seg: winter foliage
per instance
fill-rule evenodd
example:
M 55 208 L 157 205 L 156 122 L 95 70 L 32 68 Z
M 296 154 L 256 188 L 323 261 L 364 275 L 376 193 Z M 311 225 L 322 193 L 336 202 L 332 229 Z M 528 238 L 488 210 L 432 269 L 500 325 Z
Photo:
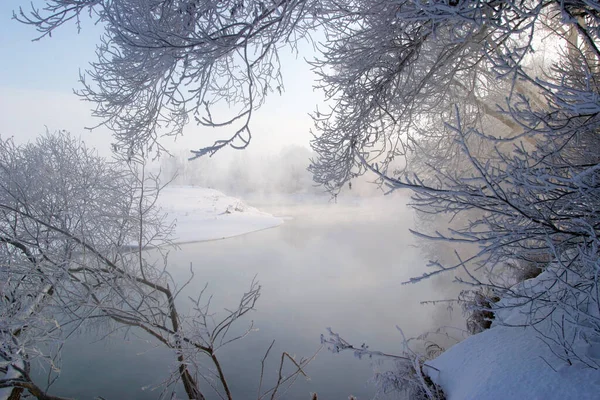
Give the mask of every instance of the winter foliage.
M 90 14 L 106 26 L 96 61 L 82 77 L 81 97 L 94 103 L 95 113 L 115 133 L 115 149 L 129 159 L 161 150 L 157 142 L 159 135 L 178 135 L 188 121 L 226 130 L 222 138 L 209 147 L 194 150 L 192 157 L 208 156 L 225 147 L 246 148 L 251 138 L 252 115 L 269 93 L 283 90 L 278 51 L 310 37 L 313 31 L 324 36 L 311 63 L 327 99 L 327 110 L 315 110 L 314 158 L 310 167 L 314 180 L 335 195 L 353 178 L 371 172 L 390 190 L 412 189 L 414 207 L 424 214 L 445 214 L 455 218 L 449 229 L 414 233 L 434 243 L 469 244 L 478 250 L 466 256 L 457 250 L 453 262 L 431 261 L 430 270 L 413 282 L 448 272 L 488 296 L 479 308 L 496 316 L 495 323 L 531 327 L 562 363 L 598 370 L 597 357 L 588 351 L 600 338 L 598 271 L 600 267 L 600 151 L 599 120 L 600 5 L 597 1 L 509 0 L 490 1 L 468 0 L 323 0 L 216 1 L 208 0 L 46 0 L 41 9 L 21 10 L 16 18 L 34 26 L 43 37 L 67 22 Z M 60 223 L 59 230 L 87 233 L 95 222 L 78 222 L 77 212 L 93 216 L 95 203 L 65 207 L 59 193 L 50 204 L 37 204 L 39 195 L 33 195 L 34 210 L 44 210 L 43 218 L 22 222 L 23 211 L 11 196 L 4 207 L 9 217 L 4 230 L 34 234 L 36 246 L 46 244 L 39 235 L 63 236 L 60 231 L 47 231 L 47 224 Z M 84 254 L 102 265 L 104 261 L 70 236 L 66 243 L 50 241 L 52 253 Z M 542 277 L 535 289 L 525 282 L 515 282 L 509 268 L 525 267 L 536 262 Z M 92 245 L 101 249 L 131 232 L 110 224 L 102 226 Z M 518 324 L 502 318 L 502 310 L 527 305 Z M 41 254 L 30 255 L 16 246 L 17 265 L 36 264 Z M 36 296 L 45 291 L 46 280 L 28 282 Z M 113 215 L 123 216 L 123 205 L 115 201 Z M 31 188 L 34 192 L 46 188 L 43 184 Z M 50 275 L 65 273 L 53 267 Z M 12 191 L 21 195 L 19 182 Z
M 173 225 L 156 205 L 162 185 L 156 176 L 146 175 L 144 163 L 106 160 L 97 156 L 80 142 L 63 132 L 43 136 L 33 143 L 17 147 L 10 139 L 0 141 L 0 276 L 0 332 L 2 346 L 0 350 L 0 398 L 18 398 L 23 391 L 40 399 L 59 399 L 47 393 L 48 387 L 32 379 L 32 366 L 49 369 L 53 381 L 59 372 L 60 345 L 80 328 L 93 324 L 105 334 L 115 333 L 144 332 L 158 344 L 172 351 L 175 367 L 160 386 L 160 397 L 172 397 L 181 383 L 189 399 L 204 399 L 207 391 L 227 399 L 232 396 L 216 352 L 222 347 L 245 336 L 252 328 L 252 322 L 245 328 L 229 330 L 237 321 L 252 310 L 260 295 L 260 285 L 253 280 L 236 305 L 220 314 L 210 309 L 211 298 L 201 289 L 183 305 L 179 295 L 194 277 L 191 268 L 188 281 L 176 281 L 167 269 L 166 247 L 170 242 Z M 264 389 L 258 396 L 270 396 L 299 372 L 308 360 L 285 359 L 297 370 L 281 378 L 276 387 Z

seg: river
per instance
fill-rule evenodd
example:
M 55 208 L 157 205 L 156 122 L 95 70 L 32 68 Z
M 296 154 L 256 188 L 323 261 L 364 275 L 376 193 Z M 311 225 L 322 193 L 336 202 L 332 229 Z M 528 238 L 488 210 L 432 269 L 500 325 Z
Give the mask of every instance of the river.
M 314 204 L 260 204 L 259 208 L 285 218 L 283 226 L 223 240 L 186 244 L 169 254 L 169 271 L 181 281 L 187 276 L 191 264 L 196 276 L 183 295 L 196 293 L 208 282 L 208 292 L 214 295 L 213 310 L 217 312 L 228 304 L 232 308 L 255 276 L 262 286 L 262 293 L 254 311 L 244 322 L 253 321 L 257 331 L 223 349 L 219 356 L 235 397 L 241 399 L 256 398 L 261 360 L 271 341 L 276 340 L 265 373 L 272 382 L 282 350 L 299 357 L 312 355 L 320 346 L 320 336 L 329 326 L 353 344 L 367 343 L 371 348 L 397 354 L 402 350 L 401 336 L 396 326 L 401 327 L 407 337 L 416 336 L 447 322 L 445 312 L 419 302 L 444 297 L 440 279 L 415 284 L 401 285 L 411 277 L 421 275 L 426 269 L 426 262 L 408 229 L 413 226 L 413 213 L 405 204 L 405 197 L 397 196 L 366 200 L 351 199 L 335 204 L 324 201 Z M 66 343 L 63 352 L 62 375 L 50 393 L 78 398 L 135 399 L 157 398 L 161 390 L 140 389 L 163 381 L 173 369 L 174 362 L 172 354 L 135 335 L 113 337 L 101 340 L 102 336 L 84 332 Z M 318 393 L 320 399 L 346 399 L 350 394 L 364 400 L 374 395 L 375 387 L 368 383 L 375 369 L 389 366 L 378 366 L 368 359 L 359 360 L 349 353 L 334 354 L 323 348 L 306 370 L 311 380 L 300 377 L 283 398 L 309 400 L 311 391 Z M 206 394 L 214 398 L 207 388 Z

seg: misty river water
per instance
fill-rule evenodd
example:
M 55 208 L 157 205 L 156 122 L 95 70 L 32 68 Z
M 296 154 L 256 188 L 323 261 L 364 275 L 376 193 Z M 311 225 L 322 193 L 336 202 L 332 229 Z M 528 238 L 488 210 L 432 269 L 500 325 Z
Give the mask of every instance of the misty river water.
M 356 346 L 366 342 L 373 349 L 394 353 L 401 352 L 402 341 L 396 326 L 401 327 L 408 338 L 448 323 L 448 315 L 444 308 L 421 305 L 421 301 L 448 297 L 445 284 L 451 277 L 407 285 L 400 284 L 411 277 L 421 275 L 426 269 L 426 262 L 409 230 L 414 225 L 414 217 L 402 196 L 371 199 L 341 199 L 340 204 L 332 204 L 323 199 L 317 204 L 288 205 L 258 204 L 259 208 L 285 219 L 283 226 L 228 239 L 184 245 L 169 254 L 169 270 L 179 280 L 186 280 L 191 263 L 196 276 L 183 295 L 196 294 L 208 282 L 207 292 L 214 295 L 212 311 L 218 312 L 225 307 L 234 307 L 255 276 L 262 286 L 262 294 L 254 311 L 240 325 L 253 320 L 258 331 L 222 349 L 219 355 L 235 399 L 256 398 L 260 371 L 260 362 L 271 341 L 276 340 L 265 373 L 269 382 L 275 380 L 280 354 L 284 351 L 299 357 L 312 355 L 320 346 L 320 335 L 330 327 Z M 63 350 L 62 375 L 49 392 L 73 398 L 139 399 L 158 398 L 160 391 L 140 388 L 162 382 L 173 371 L 174 357 L 171 353 L 134 335 L 107 338 L 89 333 L 82 333 L 67 342 Z M 310 392 L 317 392 L 322 399 L 346 399 L 350 394 L 362 399 L 371 398 L 376 389 L 368 383 L 377 367 L 370 359 L 359 360 L 350 353 L 333 354 L 324 348 L 306 370 L 310 380 L 300 377 L 283 398 L 308 400 Z M 215 397 L 207 387 L 205 391 L 210 399 Z

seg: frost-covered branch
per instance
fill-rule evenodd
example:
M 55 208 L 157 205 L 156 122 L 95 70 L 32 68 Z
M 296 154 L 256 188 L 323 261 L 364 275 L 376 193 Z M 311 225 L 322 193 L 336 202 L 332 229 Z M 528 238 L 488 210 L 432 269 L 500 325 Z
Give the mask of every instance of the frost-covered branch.
M 189 399 L 203 399 L 211 389 L 224 398 L 232 399 L 227 376 L 217 354 L 222 347 L 242 338 L 253 329 L 252 321 L 243 333 L 231 328 L 251 312 L 260 296 L 260 285 L 254 280 L 238 303 L 220 316 L 210 309 L 210 300 L 203 289 L 192 301 L 189 312 L 179 295 L 192 282 L 193 270 L 187 282 L 176 282 L 169 272 L 163 246 L 169 244 L 170 225 L 164 223 L 164 217 L 155 204 L 162 187 L 157 177 L 146 175 L 144 167 L 135 163 L 109 162 L 97 156 L 80 142 L 63 133 L 45 135 L 32 144 L 17 146 L 10 140 L 0 140 L 0 275 L 0 335 L 3 346 L 0 364 L 0 393 L 7 396 L 24 389 L 41 399 L 52 398 L 32 380 L 26 367 L 34 360 L 50 365 L 56 371 L 52 360 L 71 331 L 85 324 L 102 321 L 107 332 L 140 330 L 150 335 L 160 345 L 173 350 L 176 368 L 164 384 L 171 389 L 180 381 Z M 201 381 L 214 373 L 217 380 L 205 388 Z M 159 256 L 157 261 L 150 261 L 147 253 L 151 248 Z

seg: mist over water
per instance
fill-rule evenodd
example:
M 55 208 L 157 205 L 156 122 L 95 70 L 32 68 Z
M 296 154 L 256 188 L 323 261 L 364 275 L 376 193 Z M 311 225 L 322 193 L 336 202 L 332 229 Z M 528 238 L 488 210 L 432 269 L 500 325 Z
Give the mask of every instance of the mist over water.
M 249 200 L 256 206 L 263 204 L 269 206 L 281 202 L 288 204 L 307 201 L 306 197 L 317 196 L 326 196 L 323 187 L 315 185 L 312 174 L 308 170 L 311 158 L 315 157 L 314 153 L 306 147 L 296 145 L 284 147 L 280 152 L 262 152 L 251 147 L 242 151 L 219 152 L 215 157 L 203 157 L 190 161 L 190 151 L 175 152 L 170 156 L 166 155 L 153 164 L 154 173 L 159 173 L 165 182 L 172 179 L 172 184 L 196 186 L 217 189 L 229 195 Z M 367 174 L 352 181 L 352 189 L 344 187 L 342 193 L 350 197 L 381 196 L 383 192 L 378 186 L 373 184 L 376 178 L 374 174 Z M 260 204 L 255 204 L 258 198 Z
M 457 289 L 448 289 L 452 276 L 428 280 L 418 284 L 401 285 L 410 278 L 424 273 L 426 263 L 414 237 L 408 230 L 414 223 L 413 211 L 406 206 L 407 197 L 400 194 L 373 198 L 339 196 L 337 205 L 324 196 L 306 198 L 300 204 L 297 197 L 280 197 L 270 202 L 262 196 L 259 207 L 285 219 L 283 226 L 224 240 L 187 244 L 170 253 L 168 269 L 180 283 L 188 279 L 191 262 L 196 277 L 178 298 L 182 308 L 187 307 L 187 296 L 195 296 L 208 283 L 207 293 L 213 295 L 212 310 L 218 313 L 225 307 L 234 307 L 255 276 L 262 286 L 262 294 L 253 312 L 237 325 L 240 333 L 252 320 L 257 331 L 223 348 L 219 355 L 235 398 L 254 398 L 258 388 L 261 360 L 271 341 L 276 340 L 265 370 L 265 388 L 275 381 L 280 357 L 283 350 L 298 357 L 309 357 L 320 348 L 320 336 L 329 327 L 355 345 L 368 344 L 371 348 L 394 354 L 402 352 L 401 336 L 395 326 L 401 327 L 407 337 L 413 337 L 447 324 L 450 317 L 443 306 L 420 305 L 421 301 L 438 299 Z M 125 341 L 123 334 L 94 344 L 104 332 L 98 335 L 84 333 L 66 344 L 63 355 L 63 375 L 53 388 L 56 393 L 79 398 L 94 397 L 140 399 L 158 397 L 160 391 L 142 391 L 140 387 L 160 384 L 175 368 L 173 353 L 153 345 L 143 334 L 132 330 Z M 345 398 L 352 394 L 362 399 L 372 397 L 376 389 L 367 382 L 373 375 L 373 369 L 385 370 L 390 364 L 377 366 L 369 359 L 357 360 L 351 353 L 333 354 L 323 348 L 306 370 L 310 380 L 300 377 L 283 398 L 308 400 L 310 392 L 317 392 L 321 398 Z

